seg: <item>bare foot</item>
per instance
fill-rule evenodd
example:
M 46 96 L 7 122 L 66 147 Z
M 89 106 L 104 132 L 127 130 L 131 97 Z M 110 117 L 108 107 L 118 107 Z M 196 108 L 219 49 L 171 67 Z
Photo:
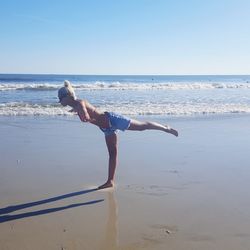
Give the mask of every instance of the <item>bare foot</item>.
M 114 187 L 114 182 L 112 181 L 108 181 L 102 185 L 98 187 L 98 189 L 102 189 Z
M 166 130 L 164 130 L 168 133 L 172 134 L 177 137 L 178 137 L 178 131 L 172 128 L 167 125 L 166 126 Z

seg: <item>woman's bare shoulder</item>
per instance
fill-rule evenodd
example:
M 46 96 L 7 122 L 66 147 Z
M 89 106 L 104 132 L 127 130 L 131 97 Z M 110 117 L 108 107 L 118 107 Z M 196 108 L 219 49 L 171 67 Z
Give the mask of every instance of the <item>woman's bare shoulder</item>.
M 86 106 L 84 107 L 94 110 L 92 109 L 96 109 L 95 108 L 88 100 L 84 99 L 80 101 L 82 102 L 82 104 Z
M 83 105 L 87 105 L 90 103 L 85 99 L 79 99 L 77 100 L 79 104 Z
M 89 104 L 90 103 L 86 100 L 84 99 L 80 99 L 76 101 L 78 101 L 78 106 L 84 107 L 82 106 L 88 106 Z

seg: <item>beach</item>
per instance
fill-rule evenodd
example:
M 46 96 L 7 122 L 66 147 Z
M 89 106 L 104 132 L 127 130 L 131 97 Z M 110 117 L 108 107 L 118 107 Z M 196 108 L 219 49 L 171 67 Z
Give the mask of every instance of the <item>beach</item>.
M 250 1 L 94 1 L 0 1 L 1 54 L 0 72 L 0 250 L 250 250 L 250 45 Z
M 114 189 L 96 190 L 97 186 L 105 182 L 107 175 L 108 156 L 103 133 L 95 126 L 79 122 L 78 117 L 0 116 L 1 155 L 0 176 L 0 250 L 45 249 L 155 249 L 191 250 L 250 249 L 250 199 L 249 195 L 250 181 L 249 159 L 250 115 L 231 114 L 222 116 L 166 117 L 143 116 L 137 118 L 168 123 L 179 131 L 179 138 L 157 131 L 134 132 L 128 131 L 119 133 L 119 161 L 116 173 L 116 185 Z

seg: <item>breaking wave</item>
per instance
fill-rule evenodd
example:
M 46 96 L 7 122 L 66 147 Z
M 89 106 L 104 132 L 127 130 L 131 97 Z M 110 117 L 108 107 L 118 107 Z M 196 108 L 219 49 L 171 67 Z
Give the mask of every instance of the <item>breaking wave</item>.
M 191 90 L 195 89 L 199 90 L 199 89 L 203 90 L 210 89 L 250 89 L 250 83 L 128 83 L 114 82 L 110 83 L 104 82 L 100 82 L 96 81 L 98 82 L 87 84 L 74 84 L 73 87 L 77 90 L 84 90 L 88 91 L 95 90 L 148 90 L 156 89 L 163 90 Z M 54 90 L 52 91 L 59 89 L 62 85 L 46 83 L 37 84 L 37 83 L 31 84 L 21 83 L 17 84 L 7 83 L 2 83 L 0 86 L 0 91 L 13 91 L 18 90 L 38 91 L 47 90 L 45 91 Z

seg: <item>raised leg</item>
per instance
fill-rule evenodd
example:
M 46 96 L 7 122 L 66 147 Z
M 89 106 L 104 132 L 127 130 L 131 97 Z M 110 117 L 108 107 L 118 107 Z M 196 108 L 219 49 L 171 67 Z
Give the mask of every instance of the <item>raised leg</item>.
M 164 125 L 154 122 L 145 121 L 145 122 L 134 120 L 132 119 L 129 127 L 128 130 L 140 131 L 147 130 L 158 130 L 166 132 L 172 134 L 177 137 L 178 135 L 178 131 L 172 128 L 167 125 L 164 126 Z

